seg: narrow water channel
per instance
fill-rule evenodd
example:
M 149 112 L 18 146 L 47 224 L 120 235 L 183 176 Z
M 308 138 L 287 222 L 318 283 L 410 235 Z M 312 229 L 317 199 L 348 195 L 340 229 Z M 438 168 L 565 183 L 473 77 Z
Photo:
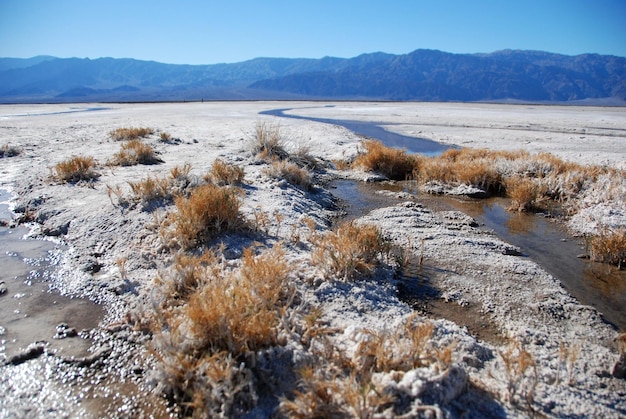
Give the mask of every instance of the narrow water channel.
M 524 256 L 531 258 L 561 282 L 564 288 L 581 303 L 595 307 L 602 315 L 604 320 L 622 331 L 626 331 L 626 272 L 604 264 L 595 263 L 577 257 L 585 252 L 585 245 L 581 239 L 573 237 L 557 222 L 540 215 L 507 211 L 508 201 L 503 198 L 478 199 L 428 195 L 418 195 L 418 200 L 431 209 L 458 210 L 470 215 L 482 226 L 493 231 L 501 239 L 520 248 Z M 375 193 L 382 189 L 415 193 L 416 187 L 410 182 L 400 182 L 393 184 L 376 184 L 342 180 L 334 183 L 334 194 L 346 203 L 347 217 L 356 218 L 374 209 L 396 204 L 397 200 Z M 358 134 L 380 140 L 387 146 L 405 148 L 408 152 L 422 153 L 421 147 L 425 145 L 424 154 L 437 154 L 448 148 L 433 141 L 400 135 L 384 130 L 374 122 L 361 122 L 303 117 L 285 113 L 287 108 L 263 112 L 270 115 L 310 120 L 343 126 Z

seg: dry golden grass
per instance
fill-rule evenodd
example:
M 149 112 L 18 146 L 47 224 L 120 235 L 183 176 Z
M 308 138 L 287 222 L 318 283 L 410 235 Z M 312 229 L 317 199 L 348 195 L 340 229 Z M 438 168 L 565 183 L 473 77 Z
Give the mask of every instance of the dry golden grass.
M 200 348 L 205 348 L 214 351 L 224 350 L 237 357 L 278 344 L 278 335 L 282 314 L 282 309 L 290 303 L 291 288 L 287 284 L 288 265 L 283 261 L 283 251 L 279 246 L 259 256 L 255 257 L 252 249 L 248 248 L 244 252 L 241 269 L 231 274 L 209 280 L 190 297 L 185 313 L 187 318 L 191 321 L 191 330 Z
M 73 183 L 81 181 L 92 181 L 100 176 L 94 169 L 96 165 L 95 158 L 88 156 L 74 156 L 67 160 L 57 163 L 54 168 L 53 177 L 62 182 Z
M 373 140 L 366 140 L 361 143 L 365 151 L 359 154 L 352 164 L 353 167 L 359 167 L 369 171 L 375 171 L 393 180 L 405 180 L 411 177 L 420 160 L 419 156 L 408 154 L 405 151 L 384 146 L 381 142 Z
M 326 273 L 327 277 L 333 277 L 345 281 L 372 274 L 380 259 L 389 252 L 389 245 L 383 238 L 378 228 L 372 225 L 358 225 L 352 222 L 348 222 L 340 225 L 332 231 L 313 238 L 314 246 L 312 254 L 312 262 Z
M 515 341 L 504 350 L 499 351 L 500 358 L 503 362 L 506 375 L 508 379 L 508 399 L 513 404 L 517 404 L 521 402 L 521 397 L 530 407 L 534 398 L 534 392 L 539 379 L 536 362 L 532 356 L 519 342 Z
M 129 181 L 128 183 L 131 189 L 132 195 L 133 195 L 132 200 L 147 203 L 157 200 L 171 197 L 169 189 L 169 180 L 150 176 L 142 180 L 135 182 Z
M 385 385 L 383 381 L 373 379 L 375 374 L 389 373 L 388 380 L 401 381 L 405 373 L 413 369 L 432 365 L 441 372 L 446 371 L 450 368 L 454 344 L 439 348 L 434 345 L 432 339 L 433 325 L 429 323 L 419 323 L 415 314 L 405 319 L 404 323 L 394 329 L 377 332 L 365 330 L 362 334 L 362 339 L 355 352 L 349 356 L 332 347 L 325 350 L 311 364 L 300 369 L 298 387 L 289 398 L 282 396 L 279 411 L 286 416 L 293 418 L 324 417 L 393 417 L 399 415 L 403 417 L 417 417 L 419 411 L 438 411 L 434 406 L 422 405 L 418 407 L 405 403 L 406 395 L 396 387 Z
M 214 238 L 216 234 L 225 231 L 234 230 L 241 227 L 243 223 L 240 213 L 240 200 L 236 189 L 207 184 L 194 189 L 189 197 L 179 196 L 174 200 L 178 211 L 175 215 L 176 234 L 184 248 L 190 248 Z
M 151 128 L 119 128 L 110 132 L 109 134 L 112 139 L 117 141 L 128 140 L 135 140 L 140 138 L 144 138 L 154 133 L 154 130 Z
M 132 139 L 122 143 L 120 151 L 114 155 L 108 164 L 119 166 L 128 166 L 140 164 L 145 164 L 145 165 L 161 163 L 163 161 L 158 158 L 153 147 L 138 139 Z
M 271 124 L 264 122 L 258 122 L 255 127 L 255 132 L 250 145 L 252 153 L 264 159 L 279 159 L 281 160 L 287 158 L 289 155 L 285 148 L 285 139 L 283 135 L 279 124 Z
M 546 198 L 542 191 L 541 185 L 537 178 L 516 177 L 507 178 L 505 185 L 507 194 L 512 200 L 509 210 L 516 211 L 529 211 L 542 210 Z
M 265 172 L 268 176 L 278 179 L 284 179 L 291 184 L 296 186 L 308 192 L 313 186 L 311 173 L 306 169 L 302 168 L 295 164 L 288 161 L 281 160 L 272 162 Z
M 588 249 L 592 260 L 605 263 L 616 265 L 621 268 L 626 268 L 626 228 L 618 229 L 606 229 L 593 236 L 588 239 Z
M 211 181 L 218 185 L 239 185 L 243 182 L 244 176 L 244 169 L 240 166 L 228 163 L 221 159 L 216 159 L 212 165 L 210 172 L 205 177 L 205 181 Z
M 255 256 L 253 248 L 245 249 L 240 267 L 227 270 L 212 251 L 200 257 L 185 255 L 178 256 L 170 273 L 157 279 L 157 285 L 165 300 L 158 308 L 151 327 L 154 334 L 154 352 L 160 372 L 159 382 L 169 397 L 183 407 L 187 416 L 238 416 L 255 405 L 257 380 L 254 359 L 257 351 L 281 344 L 280 331 L 285 325 L 284 315 L 292 301 L 295 291 L 288 279 L 289 267 L 284 260 L 283 248 L 278 246 Z

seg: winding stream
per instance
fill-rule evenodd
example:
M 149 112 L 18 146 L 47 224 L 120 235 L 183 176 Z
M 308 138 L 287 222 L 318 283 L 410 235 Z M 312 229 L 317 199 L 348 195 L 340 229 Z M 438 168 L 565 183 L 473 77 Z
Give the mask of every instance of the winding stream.
M 614 267 L 589 261 L 578 257 L 586 248 L 581 238 L 572 237 L 559 223 L 539 215 L 507 211 L 508 201 L 504 198 L 475 199 L 428 195 L 421 195 L 418 200 L 431 209 L 458 210 L 470 215 L 482 226 L 493 231 L 501 239 L 520 248 L 524 256 L 531 258 L 561 282 L 564 288 L 583 304 L 593 306 L 601 313 L 604 320 L 622 331 L 626 330 L 626 313 L 623 309 L 626 305 L 626 271 L 621 271 Z M 375 122 L 349 121 L 307 117 L 285 113 L 288 109 L 278 109 L 262 112 L 262 114 L 289 118 L 302 119 L 342 126 L 360 135 L 380 140 L 387 146 L 405 148 L 408 152 L 435 155 L 450 147 L 425 139 L 395 134 L 384 129 Z M 372 210 L 395 204 L 395 200 L 376 193 L 380 189 L 414 192 L 416 188 L 409 182 L 398 182 L 393 185 L 367 183 L 342 180 L 334 183 L 334 194 L 347 203 L 348 217 L 355 218 Z

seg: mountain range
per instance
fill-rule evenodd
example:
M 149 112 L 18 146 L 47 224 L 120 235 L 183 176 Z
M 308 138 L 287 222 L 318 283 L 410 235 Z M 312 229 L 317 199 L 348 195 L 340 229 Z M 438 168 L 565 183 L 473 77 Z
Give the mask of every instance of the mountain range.
M 290 58 L 257 58 L 239 63 L 204 65 L 180 65 L 130 59 L 103 58 L 91 59 L 39 56 L 27 59 L 0 58 L 0 103 L 79 102 L 189 101 L 210 100 L 323 100 L 464 101 L 575 103 L 626 105 L 626 57 L 591 54 L 569 56 L 539 51 L 507 50 L 484 54 L 456 54 L 433 50 L 420 49 L 407 54 L 370 53 L 351 58 L 324 57 L 320 59 Z

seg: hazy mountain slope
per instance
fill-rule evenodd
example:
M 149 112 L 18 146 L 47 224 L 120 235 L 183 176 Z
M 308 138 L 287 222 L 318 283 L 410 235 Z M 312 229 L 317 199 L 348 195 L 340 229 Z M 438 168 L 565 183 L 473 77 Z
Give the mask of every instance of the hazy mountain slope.
M 488 54 L 454 54 L 430 50 L 417 50 L 409 54 L 397 55 L 382 53 L 365 54 L 349 59 L 329 57 L 318 59 L 258 58 L 238 63 L 207 65 L 179 65 L 129 59 L 101 58 L 97 59 L 59 58 L 42 56 L 29 59 L 0 58 L 0 102 L 136 101 L 140 100 L 303 99 L 307 98 L 466 101 L 494 100 L 549 101 L 568 101 L 607 98 L 626 99 L 626 58 L 588 54 L 573 57 L 536 51 L 504 51 Z
M 588 55 L 572 57 L 540 52 L 522 51 L 505 51 L 492 54 L 480 54 L 472 55 L 444 53 L 439 51 L 418 50 L 408 54 L 388 57 L 364 68 L 360 61 L 334 72 L 312 72 L 296 74 L 255 82 L 252 87 L 323 97 L 368 97 L 393 100 L 456 100 L 463 101 L 511 99 L 533 101 L 563 101 L 610 97 L 626 98 L 626 59 L 612 56 Z

